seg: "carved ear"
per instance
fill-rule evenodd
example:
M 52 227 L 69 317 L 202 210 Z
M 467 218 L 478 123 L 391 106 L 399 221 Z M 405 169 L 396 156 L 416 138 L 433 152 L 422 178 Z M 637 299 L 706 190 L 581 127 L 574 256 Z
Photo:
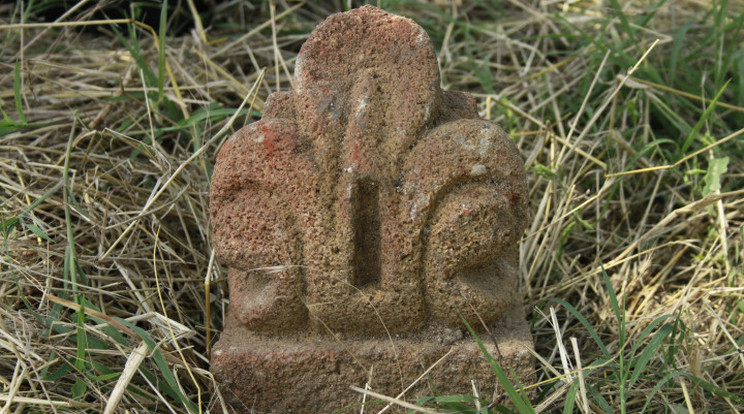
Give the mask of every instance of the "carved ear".
M 306 154 L 302 152 L 303 144 L 292 121 L 280 119 L 264 119 L 243 128 L 227 141 L 219 154 L 212 179 L 210 206 L 214 249 L 220 261 L 230 267 L 228 275 L 231 292 L 230 315 L 249 329 L 267 331 L 280 331 L 290 326 L 297 327 L 306 325 L 307 311 L 302 301 L 305 289 L 302 266 L 303 225 L 315 210 L 316 169 Z
M 496 183 L 475 181 L 457 186 L 438 203 L 426 227 L 426 235 L 424 239 L 423 272 L 426 278 L 427 300 L 433 317 L 450 325 L 461 324 L 459 311 L 471 325 L 480 325 L 480 319 L 489 324 L 495 321 L 510 307 L 517 293 L 516 278 L 517 274 L 516 247 L 524 227 L 513 207 L 506 197 L 503 186 Z
M 407 163 L 403 187 L 403 210 L 408 212 L 410 220 L 421 229 L 422 271 L 425 277 L 427 302 L 434 318 L 451 325 L 460 325 L 458 311 L 472 324 L 480 324 L 478 316 L 487 323 L 495 321 L 512 304 L 516 289 L 516 246 L 527 223 L 526 210 L 526 179 L 520 155 L 512 141 L 496 123 L 480 120 L 460 120 L 439 126 L 421 139 L 413 150 Z
M 229 266 L 228 279 L 232 299 L 229 308 L 230 316 L 251 330 L 280 332 L 288 327 L 302 327 L 307 322 L 307 311 L 302 301 L 305 287 L 302 264 L 302 235 L 295 218 L 284 199 L 264 188 L 247 188 L 216 206 L 217 212 L 213 214 L 214 226 L 214 248 L 221 261 Z

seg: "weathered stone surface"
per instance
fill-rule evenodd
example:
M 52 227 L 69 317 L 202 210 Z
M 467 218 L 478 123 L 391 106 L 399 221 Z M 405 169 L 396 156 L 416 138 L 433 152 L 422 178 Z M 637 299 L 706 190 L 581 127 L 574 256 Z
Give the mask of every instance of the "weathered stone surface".
M 495 331 L 503 363 L 514 368 L 523 381 L 530 378 L 532 341 L 525 323 L 517 286 L 517 245 L 527 221 L 527 191 L 523 163 L 515 145 L 497 124 L 478 118 L 473 98 L 463 93 L 441 91 L 435 53 L 427 34 L 413 21 L 368 6 L 331 16 L 319 25 L 301 49 L 296 65 L 294 91 L 270 95 L 262 120 L 245 127 L 227 141 L 218 156 L 212 182 L 211 209 L 214 248 L 221 262 L 227 265 L 231 299 L 224 333 L 214 348 L 212 370 L 238 412 L 257 411 L 327 412 L 362 399 L 347 388 L 369 382 L 375 391 L 396 395 L 450 348 L 454 350 L 432 377 L 443 379 L 440 390 L 459 393 L 470 391 L 470 378 L 492 388 L 494 381 L 468 334 L 440 341 L 443 332 L 462 332 L 461 314 L 475 329 Z M 413 388 L 406 396 L 430 392 L 425 383 Z

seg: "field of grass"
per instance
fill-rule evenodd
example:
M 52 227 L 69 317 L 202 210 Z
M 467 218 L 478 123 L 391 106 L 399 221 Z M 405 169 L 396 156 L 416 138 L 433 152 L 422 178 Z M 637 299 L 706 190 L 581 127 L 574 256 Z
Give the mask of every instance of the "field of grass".
M 744 412 L 744 0 L 559 0 L 390 1 L 370 2 L 414 19 L 427 30 L 439 54 L 443 88 L 471 92 L 477 97 L 482 116 L 499 122 L 522 150 L 530 178 L 531 222 L 521 243 L 520 283 L 538 358 L 530 402 L 509 394 L 503 407 L 491 398 L 436 396 L 425 404 L 427 412 L 673 412 Z M 316 24 L 331 13 L 349 8 L 348 1 L 223 1 L 196 23 L 186 0 L 147 10 L 129 10 L 121 21 L 95 11 L 107 2 L 78 1 L 52 24 L 41 19 L 50 0 L 0 3 L 0 413 L 224 412 L 226 408 L 209 372 L 209 350 L 221 328 L 227 299 L 226 272 L 212 257 L 208 212 L 209 179 L 219 146 L 233 131 L 260 118 L 265 98 L 273 91 L 290 89 L 295 55 Z M 194 29 L 177 34 L 167 29 L 194 22 Z

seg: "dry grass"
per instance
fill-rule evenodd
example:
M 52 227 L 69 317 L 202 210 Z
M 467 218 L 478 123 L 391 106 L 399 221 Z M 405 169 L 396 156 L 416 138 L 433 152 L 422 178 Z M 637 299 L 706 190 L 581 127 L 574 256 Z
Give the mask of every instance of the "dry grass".
M 530 171 L 533 221 L 521 245 L 521 281 L 539 356 L 537 410 L 554 411 L 574 402 L 582 412 L 607 410 L 602 400 L 617 412 L 647 410 L 667 412 L 743 411 L 744 379 L 744 235 L 744 144 L 744 55 L 737 27 L 744 5 L 731 0 L 723 16 L 705 1 L 672 1 L 649 14 L 650 1 L 621 2 L 623 13 L 612 9 L 612 1 L 506 1 L 495 8 L 388 2 L 391 9 L 414 17 L 428 30 L 438 47 L 444 87 L 476 93 L 484 116 L 499 121 L 517 141 Z M 0 226 L 3 236 L 0 265 L 0 412 L 147 412 L 224 411 L 208 367 L 209 344 L 220 330 L 227 298 L 224 270 L 212 260 L 207 210 L 210 171 L 222 140 L 242 125 L 257 120 L 268 92 L 290 88 L 294 54 L 317 22 L 347 2 L 276 3 L 276 8 L 231 0 L 218 6 L 212 28 L 164 38 L 140 23 L 118 38 L 108 23 L 97 33 L 83 31 L 82 25 L 96 23 L 90 11 L 101 3 L 83 2 L 56 25 L 38 25 L 13 5 L 0 4 L 0 101 L 5 119 L 0 123 Z M 731 80 L 712 111 L 706 112 L 727 79 Z M 602 264 L 619 302 L 604 283 Z

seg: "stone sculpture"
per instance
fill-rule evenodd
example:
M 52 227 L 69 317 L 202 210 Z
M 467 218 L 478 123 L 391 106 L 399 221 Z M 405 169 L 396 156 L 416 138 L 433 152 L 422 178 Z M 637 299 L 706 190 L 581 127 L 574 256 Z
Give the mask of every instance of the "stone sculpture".
M 523 163 L 515 145 L 496 123 L 478 118 L 474 99 L 466 94 L 441 90 L 436 54 L 426 32 L 414 22 L 370 6 L 332 15 L 314 30 L 297 57 L 293 90 L 270 95 L 262 119 L 240 130 L 224 144 L 217 158 L 211 189 L 212 238 L 218 259 L 228 267 L 230 301 L 225 329 L 212 354 L 212 371 L 237 412 L 261 411 L 329 412 L 361 401 L 361 396 L 348 388 L 353 385 L 396 396 L 451 348 L 453 352 L 429 374 L 441 392 L 470 393 L 472 379 L 478 380 L 485 396 L 491 394 L 496 382 L 473 339 L 463 332 L 462 318 L 481 333 L 492 351 L 524 381 L 530 379 L 532 341 L 525 322 L 517 286 L 517 244 L 527 223 L 527 190 Z M 432 393 L 424 380 L 407 391 L 406 398 Z M 489 338 L 492 334 L 498 342 L 498 351 Z

